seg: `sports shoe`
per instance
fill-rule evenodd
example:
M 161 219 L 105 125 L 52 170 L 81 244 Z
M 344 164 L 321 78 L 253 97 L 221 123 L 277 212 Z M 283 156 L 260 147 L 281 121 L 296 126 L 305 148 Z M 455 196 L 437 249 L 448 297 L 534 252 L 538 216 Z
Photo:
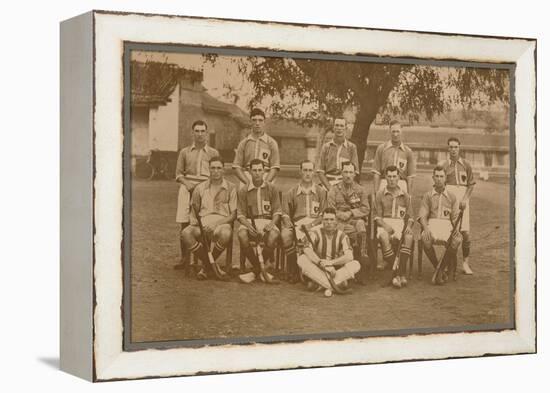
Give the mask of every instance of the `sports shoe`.
M 256 276 L 254 272 L 247 272 L 249 273 L 240 274 L 238 277 L 241 282 L 247 284 L 252 282 L 255 280 Z
M 403 287 L 407 286 L 407 282 L 408 283 L 406 278 L 405 276 L 401 276 L 400 278 L 401 286 Z
M 473 272 L 470 267 L 468 262 L 466 261 L 467 262 L 463 262 L 463 273 L 467 275 L 473 275 Z
M 401 288 L 401 280 L 399 276 L 397 276 L 392 279 L 392 285 L 397 288 Z
M 202 268 L 197 274 L 197 276 L 196 274 L 197 280 L 202 281 L 207 280 L 208 277 L 206 273 Z

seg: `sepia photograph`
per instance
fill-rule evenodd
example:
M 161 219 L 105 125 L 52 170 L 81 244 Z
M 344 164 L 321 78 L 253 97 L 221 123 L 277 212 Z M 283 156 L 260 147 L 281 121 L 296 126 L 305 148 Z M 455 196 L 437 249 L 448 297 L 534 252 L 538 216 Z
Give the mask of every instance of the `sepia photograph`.
M 462 332 L 499 331 L 515 329 L 514 223 L 515 123 L 514 64 L 235 49 L 154 44 L 126 43 L 124 53 L 124 218 L 123 263 L 124 349 L 129 351 L 152 348 L 194 347 L 228 344 L 267 343 Z

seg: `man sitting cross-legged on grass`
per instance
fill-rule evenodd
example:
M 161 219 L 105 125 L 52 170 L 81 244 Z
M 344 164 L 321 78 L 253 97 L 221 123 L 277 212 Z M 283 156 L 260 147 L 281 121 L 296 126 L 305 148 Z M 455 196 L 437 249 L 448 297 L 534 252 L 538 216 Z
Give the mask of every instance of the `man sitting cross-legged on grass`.
M 260 262 L 272 258 L 273 250 L 278 244 L 280 232 L 277 226 L 282 213 L 279 195 L 274 186 L 264 180 L 264 161 L 257 159 L 252 159 L 249 170 L 252 179 L 249 185 L 238 190 L 238 211 L 237 218 L 241 224 L 238 231 L 238 236 L 241 249 L 253 267 L 253 271 L 239 276 L 240 281 L 248 284 L 258 278 L 269 283 L 277 282 L 270 273 L 263 272 L 264 268 Z M 257 255 L 250 241 L 263 243 L 263 249 Z M 256 247 L 257 253 L 260 247 Z M 254 225 L 251 219 L 254 218 Z
M 444 244 L 449 238 L 451 234 L 453 223 L 455 223 L 459 215 L 459 203 L 455 195 L 446 189 L 446 176 L 445 169 L 440 166 L 436 166 L 433 171 L 434 188 L 423 196 L 419 212 L 419 219 L 422 226 L 422 240 L 425 252 L 433 266 L 437 268 L 438 262 L 433 246 L 435 243 Z M 446 254 L 449 261 L 443 261 L 446 263 L 456 264 L 457 252 L 458 247 L 461 245 L 462 237 L 459 231 L 455 231 L 451 239 L 449 252 Z
M 191 214 L 191 225 L 186 228 L 181 235 L 186 247 L 202 261 L 202 268 L 197 275 L 197 278 L 203 280 L 213 275 L 212 267 L 209 262 L 207 251 L 200 242 L 201 234 L 195 212 L 198 212 L 205 231 L 214 244 L 212 254 L 215 261 L 232 240 L 232 224 L 236 217 L 237 205 L 237 195 L 236 186 L 226 180 L 223 175 L 223 160 L 219 157 L 213 157 L 209 162 L 210 179 L 195 187 L 191 200 L 192 209 Z
M 369 206 L 367 193 L 363 187 L 354 181 L 357 169 L 352 162 L 342 163 L 342 181 L 331 188 L 327 196 L 327 206 L 335 209 L 338 223 L 338 228 L 344 232 L 352 241 L 355 240 L 356 247 L 354 251 L 354 255 L 356 259 L 360 260 L 363 273 L 357 279 L 360 284 L 365 285 L 366 283 L 367 247 L 367 236 L 365 220 L 368 216 L 370 207 Z
M 413 242 L 413 235 L 411 227 L 414 222 L 413 218 L 411 199 L 409 195 L 398 186 L 399 176 L 397 166 L 392 165 L 385 168 L 385 172 L 386 186 L 377 192 L 375 198 L 376 209 L 375 210 L 375 219 L 378 225 L 377 232 L 377 237 L 381 245 L 383 256 L 382 264 L 376 267 L 380 270 L 384 270 L 388 265 L 392 266 L 396 257 L 392 243 L 400 242 L 404 224 L 404 219 L 408 214 L 409 218 L 404 234 L 404 238 L 401 247 L 399 256 L 399 271 L 392 281 L 392 285 L 399 288 L 407 284 L 405 273 L 407 262 L 411 254 L 411 250 Z
M 281 237 L 282 243 L 287 259 L 289 274 L 289 283 L 296 283 L 299 278 L 299 274 L 297 264 L 297 246 L 303 246 L 302 242 L 304 235 L 299 226 L 304 225 L 309 229 L 321 224 L 321 213 L 324 209 L 326 204 L 326 191 L 320 186 L 313 184 L 314 165 L 312 161 L 307 160 L 300 163 L 300 169 L 301 179 L 300 183 L 293 187 L 283 195 L 283 227 L 281 231 Z M 294 231 L 296 231 L 296 238 L 299 244 L 295 244 Z
M 321 287 L 325 289 L 325 296 L 332 296 L 332 286 L 326 274 L 331 274 L 335 285 L 345 284 L 350 279 L 354 277 L 361 267 L 358 261 L 353 260 L 353 253 L 348 236 L 342 231 L 337 229 L 338 224 L 335 209 L 329 207 L 324 210 L 322 217 L 322 227 L 309 231 L 312 243 L 306 242 L 303 254 L 298 257 L 298 265 L 301 269 L 303 274 Z

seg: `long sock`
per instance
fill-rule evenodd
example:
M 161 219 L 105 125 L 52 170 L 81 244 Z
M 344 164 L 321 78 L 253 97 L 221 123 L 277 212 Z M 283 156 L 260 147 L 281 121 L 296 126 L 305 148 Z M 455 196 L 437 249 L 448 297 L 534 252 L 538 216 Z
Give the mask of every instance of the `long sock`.
M 403 246 L 401 247 L 400 258 L 400 275 L 403 276 L 406 274 L 407 264 L 409 258 L 411 254 L 411 249 L 408 247 Z
M 432 246 L 432 248 L 424 248 L 424 251 L 430 261 L 434 267 L 435 268 L 436 268 L 438 263 L 436 253 L 435 255 L 435 251 Z
M 297 256 L 296 249 L 293 245 L 289 247 L 284 250 L 286 257 L 288 266 L 288 270 L 291 276 L 291 277 L 296 278 L 298 274 L 297 260 Z
M 206 250 L 202 245 L 201 243 L 197 242 L 190 248 L 191 252 L 202 261 L 203 268 L 209 273 L 213 273 L 212 267 L 210 264 L 207 251 Z
M 184 241 L 182 236 L 182 232 L 189 226 L 189 223 L 181 223 L 180 230 L 180 250 L 181 260 L 184 264 L 188 265 L 189 263 L 188 253 L 186 249 Z
M 390 248 L 386 250 L 383 250 L 383 258 L 388 264 L 393 265 L 394 259 L 395 259 L 395 255 L 392 249 L 393 248 Z
M 222 254 L 225 249 L 225 247 L 219 243 L 217 241 L 214 246 L 214 248 L 212 252 L 212 255 L 215 261 L 221 254 Z
M 469 256 L 470 252 L 470 248 L 471 244 L 470 239 L 469 232 L 465 231 L 463 232 L 462 233 L 463 238 L 462 243 L 462 252 L 463 258 L 467 258 Z
M 361 250 L 361 256 L 366 258 L 368 250 L 367 243 L 367 234 L 362 232 L 363 233 L 359 233 L 359 242 Z
M 269 260 L 273 261 L 273 250 L 267 247 L 263 247 L 262 254 L 264 262 Z
M 254 252 L 254 249 L 250 246 L 245 248 L 244 247 L 244 252 L 247 259 L 248 259 L 252 266 L 255 274 L 259 274 L 261 269 L 259 261 L 257 257 Z

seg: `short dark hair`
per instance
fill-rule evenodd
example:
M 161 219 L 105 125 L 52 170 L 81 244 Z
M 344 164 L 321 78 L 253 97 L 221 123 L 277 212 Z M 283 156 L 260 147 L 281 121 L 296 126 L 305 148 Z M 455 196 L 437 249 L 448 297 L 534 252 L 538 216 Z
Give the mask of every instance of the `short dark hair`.
M 461 144 L 459 139 L 456 137 L 449 137 L 447 141 L 448 146 L 450 142 L 456 142 L 460 145 Z
M 212 157 L 209 161 L 209 165 L 214 162 L 220 162 L 224 167 L 224 162 L 221 156 L 216 156 Z
M 250 118 L 260 115 L 261 116 L 265 119 L 266 117 L 264 111 L 258 108 L 253 108 L 250 113 Z
M 336 215 L 336 210 L 332 207 L 328 207 L 326 208 L 325 208 L 322 214 L 324 215 L 325 214 L 332 214 Z
M 386 176 L 388 172 L 398 172 L 398 168 L 394 165 L 389 165 L 391 166 L 387 166 L 384 171 L 384 173 Z
M 309 163 L 313 164 L 314 168 L 315 166 L 315 164 L 310 160 L 304 160 L 300 162 L 300 170 L 303 169 L 303 164 Z
M 256 159 L 252 159 L 249 163 L 249 168 L 251 169 L 253 165 L 262 165 L 263 168 L 265 168 L 265 164 L 262 160 L 255 158 Z
M 200 125 L 204 125 L 206 130 L 208 129 L 207 123 L 205 121 L 201 120 L 197 120 L 193 122 L 191 129 L 194 130 L 195 126 Z
M 341 166 L 342 170 L 343 170 L 345 166 L 349 166 L 349 165 L 353 166 L 355 172 L 357 169 L 354 163 L 350 161 L 344 161 L 346 162 L 342 162 Z
M 433 174 L 435 174 L 436 171 L 441 171 L 445 172 L 445 170 L 443 166 L 439 165 L 438 165 L 436 166 L 435 166 L 433 170 Z
M 344 120 L 344 121 L 347 125 L 347 120 L 341 115 L 339 116 L 335 116 L 333 120 L 333 124 L 335 124 L 336 120 L 340 119 L 343 120 Z
M 393 119 L 395 120 L 391 120 L 389 124 L 390 129 L 393 125 L 399 124 L 400 125 L 402 124 L 397 120 Z

